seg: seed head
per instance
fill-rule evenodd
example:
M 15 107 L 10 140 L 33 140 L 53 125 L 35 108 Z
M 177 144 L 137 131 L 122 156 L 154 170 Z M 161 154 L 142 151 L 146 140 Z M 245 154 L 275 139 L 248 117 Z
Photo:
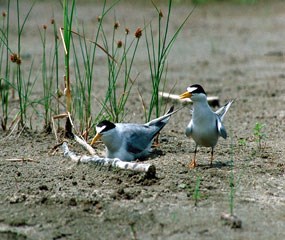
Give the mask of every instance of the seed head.
M 137 38 L 140 38 L 142 35 L 142 30 L 139 26 L 139 29 L 138 27 L 135 33 L 135 37 Z
M 114 29 L 117 30 L 118 29 L 120 25 L 118 21 L 116 21 L 114 25 Z
M 101 16 L 97 16 L 97 21 L 100 22 L 101 22 L 102 18 Z
M 128 28 L 125 28 L 125 32 L 127 36 L 128 35 L 130 31 Z
M 120 39 L 117 43 L 117 47 L 120 48 L 122 47 L 123 43 Z
M 47 25 L 44 24 L 43 27 L 44 31 L 45 30 L 47 29 Z
M 18 55 L 17 53 L 14 53 L 10 55 L 10 60 L 14 63 L 18 64 L 19 66 L 21 63 L 21 59 Z
M 160 19 L 161 18 L 163 17 L 163 13 L 162 10 L 160 10 L 159 15 Z
M 51 22 L 52 26 L 55 22 L 55 21 L 52 17 Z
M 19 66 L 21 63 L 22 62 L 20 57 L 18 57 L 16 62 Z
M 2 16 L 5 18 L 7 14 L 6 11 L 2 11 Z
M 14 53 L 10 55 L 10 60 L 14 63 L 17 61 L 18 57 L 19 56 L 15 53 Z

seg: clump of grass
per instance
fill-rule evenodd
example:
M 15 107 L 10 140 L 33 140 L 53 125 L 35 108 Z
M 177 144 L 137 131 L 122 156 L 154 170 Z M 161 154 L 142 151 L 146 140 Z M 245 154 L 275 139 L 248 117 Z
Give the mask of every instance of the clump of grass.
M 15 73 L 16 77 L 16 82 L 14 85 L 14 81 L 9 80 L 9 84 L 17 91 L 19 99 L 20 111 L 19 110 L 20 118 L 20 124 L 23 128 L 25 126 L 27 118 L 27 109 L 30 103 L 30 97 L 36 78 L 32 82 L 31 80 L 33 65 L 33 61 L 31 64 L 30 70 L 28 76 L 28 77 L 23 76 L 21 68 L 22 61 L 21 56 L 21 37 L 23 33 L 24 28 L 28 18 L 32 10 L 35 3 L 36 2 L 33 3 L 24 17 L 24 19 L 22 23 L 20 21 L 20 13 L 23 13 L 20 9 L 20 7 L 19 0 L 17 0 L 16 3 L 17 26 L 17 53 L 13 53 L 10 58 L 13 63 L 15 63 L 14 68 Z
M 24 27 L 33 7 L 35 2 L 33 4 L 30 8 L 26 15 L 22 24 L 20 24 L 20 12 L 19 0 L 17 0 L 17 15 L 18 43 L 18 47 L 17 52 L 18 58 L 16 62 L 16 68 L 17 88 L 20 105 L 20 122 L 23 127 L 27 118 L 26 114 L 29 96 L 31 92 L 31 89 L 29 89 L 29 80 L 28 84 L 23 77 L 21 69 L 21 64 L 22 62 L 20 57 L 21 55 L 21 38 L 23 31 Z M 31 74 L 31 70 L 30 71 L 29 78 L 27 79 L 30 79 Z M 32 65 L 31 67 L 30 69 L 32 69 Z
M 130 76 L 138 46 L 142 33 L 142 29 L 138 28 L 130 42 L 129 41 L 130 36 L 128 28 L 125 28 L 124 40 L 116 40 L 117 32 L 120 26 L 119 22 L 115 21 L 113 29 L 111 44 L 108 43 L 108 39 L 103 30 L 103 43 L 106 51 L 110 52 L 112 58 L 108 58 L 108 88 L 106 94 L 104 103 L 102 105 L 104 109 L 107 113 L 109 117 L 112 121 L 119 122 L 123 120 L 125 116 L 126 104 L 133 85 L 134 81 Z M 117 88 L 121 77 L 123 80 L 123 87 L 121 91 Z
M 78 37 L 77 42 L 73 38 L 72 40 L 73 56 L 74 60 L 75 78 L 75 83 L 73 86 L 74 104 L 75 115 L 79 120 L 80 130 L 89 129 L 91 124 L 91 119 L 92 99 L 92 95 L 94 84 L 94 74 L 95 58 L 98 48 L 103 51 L 110 60 L 110 61 L 114 61 L 114 59 L 108 52 L 105 48 L 98 44 L 99 38 L 100 36 L 104 36 L 103 22 L 105 17 L 110 10 L 119 2 L 118 0 L 113 3 L 108 8 L 107 5 L 106 0 L 105 0 L 102 9 L 100 17 L 98 17 L 98 27 L 95 33 L 95 40 L 89 40 L 85 35 L 85 31 L 83 25 L 82 30 L 77 23 L 77 32 L 72 33 Z M 103 109 L 100 110 L 98 118 L 101 118 L 102 116 Z M 83 68 L 80 64 L 81 60 L 84 63 Z M 79 34 L 80 30 L 84 33 Z M 86 134 L 89 131 L 85 131 Z M 79 46 L 75 44 L 79 44 Z
M 267 137 L 266 133 L 264 132 L 265 124 L 259 123 L 261 122 L 256 122 L 255 127 L 254 125 L 253 134 L 255 139 L 255 143 L 256 142 L 258 146 L 258 150 L 262 150 L 262 144 L 263 142 Z
M 7 8 L 7 12 L 5 11 L 2 12 L 2 26 L 0 30 L 1 33 L 0 38 L 0 76 L 1 74 L 0 81 L 0 88 L 1 110 L 2 111 L 1 118 L 1 126 L 4 131 L 7 130 L 8 117 L 9 101 L 9 93 L 10 85 L 9 87 L 10 67 L 9 54 L 13 53 L 12 52 L 9 47 L 9 30 L 10 20 L 9 22 L 10 16 L 10 1 L 8 1 Z
M 148 58 L 148 62 L 150 71 L 152 86 L 152 95 L 149 107 L 148 114 L 145 109 L 145 113 L 146 121 L 150 121 L 153 111 L 155 111 L 155 116 L 159 117 L 161 113 L 162 99 L 161 101 L 159 97 L 159 93 L 164 87 L 166 82 L 167 68 L 167 59 L 168 55 L 174 44 L 174 43 L 182 29 L 185 24 L 193 12 L 194 7 L 186 17 L 172 36 L 170 36 L 169 30 L 169 26 L 172 10 L 172 6 L 173 0 L 168 0 L 168 9 L 167 14 L 165 18 L 163 13 L 152 0 L 152 3 L 157 13 L 158 23 L 158 34 L 156 38 L 155 34 L 156 30 L 154 30 L 151 21 L 145 28 L 146 42 Z M 162 20 L 166 18 L 165 22 Z M 150 29 L 148 31 L 147 27 Z M 165 83 L 162 85 L 161 83 Z
M 43 52 L 42 53 L 42 67 L 41 71 L 42 73 L 43 93 L 43 97 L 44 115 L 44 129 L 47 131 L 51 131 L 51 111 L 52 89 L 52 79 L 48 76 L 46 54 L 46 35 L 47 25 L 43 25 L 43 31 L 39 30 L 41 39 Z

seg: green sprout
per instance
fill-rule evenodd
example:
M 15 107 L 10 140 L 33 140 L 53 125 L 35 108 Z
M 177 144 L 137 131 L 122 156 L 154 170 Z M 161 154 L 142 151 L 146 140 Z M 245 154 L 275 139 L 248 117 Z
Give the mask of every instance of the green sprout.
M 261 150 L 262 148 L 262 144 L 263 140 L 267 138 L 267 136 L 264 131 L 265 124 L 262 124 L 258 122 L 255 125 L 255 126 L 253 130 L 253 135 L 254 133 L 255 140 L 258 145 L 258 149 Z

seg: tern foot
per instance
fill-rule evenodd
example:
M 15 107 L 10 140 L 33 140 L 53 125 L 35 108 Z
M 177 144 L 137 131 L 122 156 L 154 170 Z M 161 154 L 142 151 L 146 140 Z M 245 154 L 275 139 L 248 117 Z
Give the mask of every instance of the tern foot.
M 152 146 L 153 147 L 155 148 L 160 146 L 159 139 L 159 134 L 157 134 L 154 139 Z
M 160 145 L 160 143 L 158 142 L 153 142 L 152 147 L 154 148 L 158 148 Z
M 197 165 L 197 164 L 195 159 L 194 159 L 189 163 L 188 167 L 189 169 L 193 169 L 198 166 Z

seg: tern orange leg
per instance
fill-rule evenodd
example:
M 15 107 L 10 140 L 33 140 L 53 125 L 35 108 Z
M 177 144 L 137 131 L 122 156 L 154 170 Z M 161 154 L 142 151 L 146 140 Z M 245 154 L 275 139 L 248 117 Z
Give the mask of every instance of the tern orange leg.
M 155 136 L 152 146 L 155 148 L 160 146 L 159 139 L 159 134 L 161 133 L 159 133 Z
M 195 168 L 197 166 L 196 157 L 197 149 L 198 145 L 195 146 L 194 156 L 192 160 L 189 164 L 188 167 L 191 169 Z

